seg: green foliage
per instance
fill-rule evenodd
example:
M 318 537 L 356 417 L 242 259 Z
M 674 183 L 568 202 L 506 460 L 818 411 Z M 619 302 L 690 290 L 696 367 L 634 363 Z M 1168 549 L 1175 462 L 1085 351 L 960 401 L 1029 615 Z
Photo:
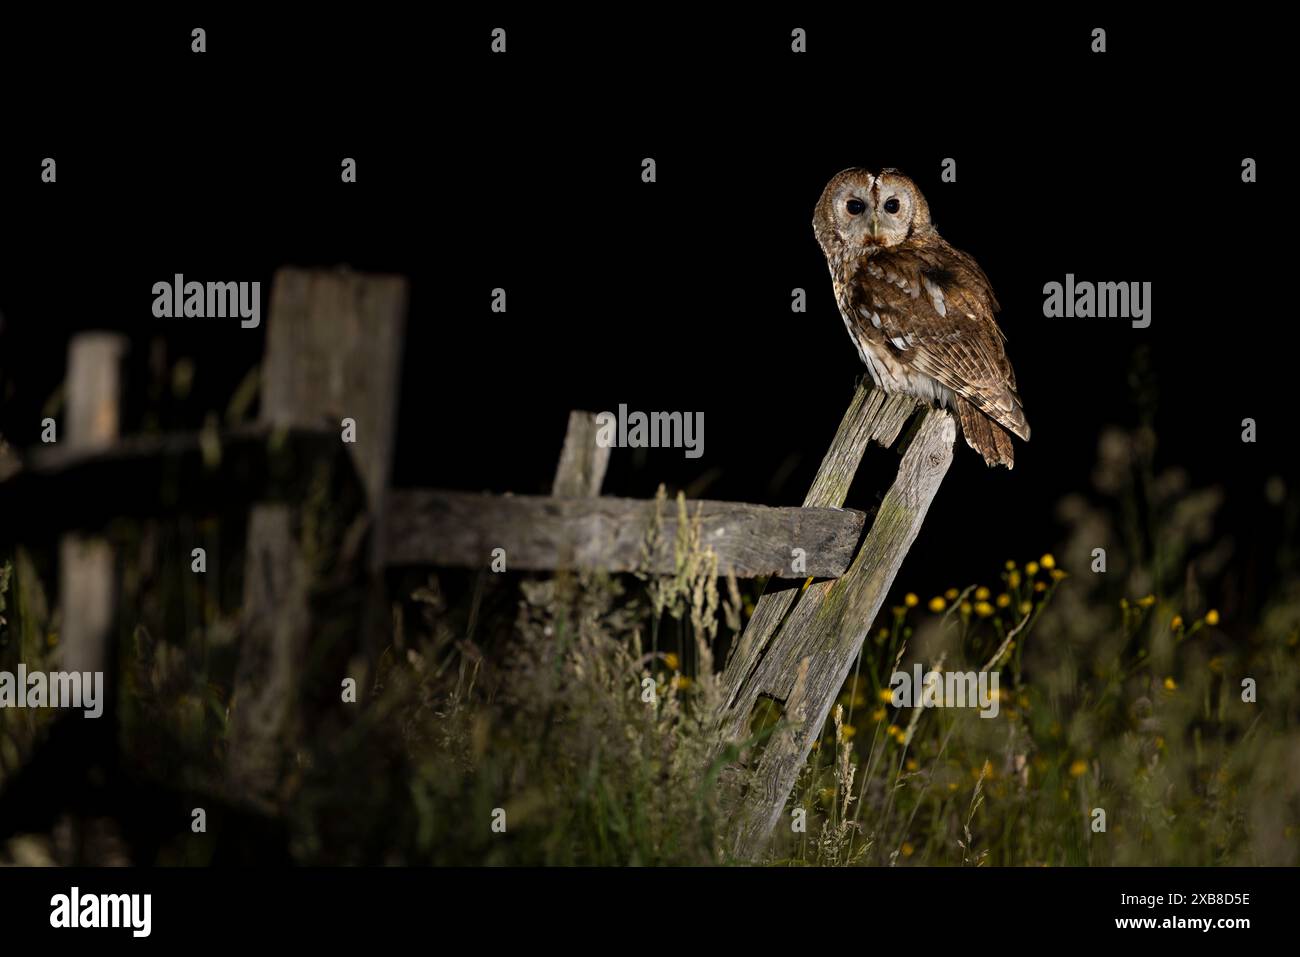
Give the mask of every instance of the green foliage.
M 1064 499 L 1058 516 L 1070 532 L 1050 555 L 991 564 L 987 579 L 926 597 L 903 592 L 883 610 L 796 787 L 765 862 L 780 865 L 1244 865 L 1300 863 L 1300 710 L 1300 579 L 1291 554 L 1279 556 L 1280 587 L 1255 621 L 1230 620 L 1206 596 L 1228 596 L 1229 546 L 1217 530 L 1218 491 L 1193 488 L 1179 470 L 1156 471 L 1151 436 L 1106 432 L 1091 491 Z M 714 642 L 736 640 L 757 594 L 720 578 L 680 497 L 674 574 L 618 577 L 581 573 L 522 578 L 481 573 L 468 600 L 449 600 L 446 581 L 433 577 L 395 606 L 390 640 L 375 658 L 358 651 L 345 669 L 359 680 L 357 703 L 318 705 L 283 780 L 281 809 L 295 861 L 325 864 L 723 864 L 730 781 L 722 788 L 710 722 L 721 696 Z M 237 621 L 183 582 L 128 569 L 140 614 L 122 650 L 127 753 L 188 787 L 219 789 L 226 755 Z M 0 664 L 50 662 L 58 633 L 31 561 L 19 553 L 0 567 Z M 986 721 L 973 709 L 902 709 L 888 701 L 890 674 L 918 662 L 932 670 L 998 670 L 999 716 Z M 0 787 L 39 737 L 39 714 L 0 711 Z M 355 538 L 314 501 L 305 535 L 315 558 L 335 553 L 329 542 Z M 337 692 L 338 658 L 320 655 L 303 664 L 305 685 Z M 779 713 L 755 715 L 753 749 L 780 723 Z M 1092 572 L 1093 548 L 1110 545 L 1106 574 Z M 181 642 L 155 639 L 179 619 L 189 626 Z M 330 646 L 347 649 L 342 623 L 326 622 Z M 1259 702 L 1242 701 L 1242 679 L 1257 682 Z M 1105 810 L 1106 831 L 1093 831 L 1094 809 Z M 1295 503 L 1281 502 L 1282 521 L 1294 522 Z M 806 828 L 790 829 L 793 811 L 802 811 Z
M 815 753 L 790 804 L 810 811 L 806 835 L 779 833 L 772 852 L 780 862 L 972 865 L 1280 865 L 1300 863 L 1300 803 L 1294 769 L 1300 766 L 1300 671 L 1296 659 L 1300 622 L 1300 587 L 1294 566 L 1281 561 L 1282 586 L 1258 622 L 1228 622 L 1204 597 L 1223 589 L 1230 543 L 1215 534 L 1218 490 L 1190 488 L 1182 471 L 1154 469 L 1154 441 L 1144 430 L 1103 435 L 1092 495 L 1071 495 L 1059 507 L 1070 532 L 1059 553 L 1026 563 L 1006 562 L 996 587 L 955 589 L 926 601 L 908 594 L 878 623 L 840 700 L 851 716 Z M 895 664 L 966 670 L 984 667 L 991 657 L 1001 661 L 1001 711 L 995 720 L 981 720 L 974 711 L 895 709 L 882 698 Z M 847 814 L 843 790 L 846 766 L 858 773 L 847 851 L 827 854 L 825 834 L 842 832 Z M 1094 547 L 1118 542 L 1105 574 L 1092 572 Z M 1246 677 L 1261 688 L 1259 703 L 1241 700 Z M 851 741 L 850 759 L 819 760 L 822 752 L 841 753 Z M 1095 808 L 1105 811 L 1105 832 L 1092 830 Z

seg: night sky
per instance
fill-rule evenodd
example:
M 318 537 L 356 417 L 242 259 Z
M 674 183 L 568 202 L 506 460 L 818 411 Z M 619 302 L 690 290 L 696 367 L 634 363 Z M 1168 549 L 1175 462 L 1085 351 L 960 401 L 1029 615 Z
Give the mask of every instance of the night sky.
M 408 275 L 413 283 L 394 478 L 398 484 L 535 493 L 548 490 L 569 409 L 704 412 L 705 455 L 689 460 L 680 450 L 614 451 L 606 493 L 651 496 L 659 482 L 711 498 L 798 505 L 863 370 L 834 304 L 828 274 L 810 226 L 814 204 L 829 177 L 846 166 L 896 167 L 918 182 L 942 236 L 977 259 L 994 285 L 1033 440 L 1017 444 L 1015 471 L 988 470 L 964 441 L 898 582 L 926 589 L 992 576 L 1006 557 L 1030 558 L 1058 542 L 1053 506 L 1065 493 L 1086 490 L 1101 428 L 1154 416 L 1159 459 L 1230 492 L 1224 517 L 1246 548 L 1271 548 L 1263 490 L 1267 477 L 1288 471 L 1296 436 L 1285 351 L 1271 345 L 1290 321 L 1278 232 L 1286 168 L 1273 155 L 1279 128 L 1274 52 L 1244 43 L 1231 24 L 1129 25 L 1116 18 L 964 20 L 930 29 L 943 12 L 854 10 L 839 17 L 747 12 L 713 21 L 697 10 L 630 29 L 575 15 L 416 24 L 396 35 L 355 23 L 255 26 L 206 18 L 209 53 L 189 53 L 189 22 L 80 22 L 51 37 L 4 35 L 0 52 L 47 44 L 48 78 L 0 66 L 16 104 L 0 121 L 0 433 L 20 447 L 37 441 L 41 408 L 60 380 L 70 331 L 110 327 L 132 337 L 127 426 L 148 407 L 151 342 L 196 362 L 195 392 L 159 412 L 162 426 L 191 429 L 225 401 L 260 355 L 265 331 L 222 320 L 155 320 L 150 287 L 178 272 L 199 280 L 263 280 L 280 265 L 336 265 Z M 1091 282 L 1152 282 L 1152 323 L 1043 317 L 1043 285 L 1070 274 Z M 869 507 L 893 460 L 877 450 L 847 505 Z M 63 82 L 58 63 L 99 64 L 102 83 Z M 508 27 L 508 55 L 489 52 L 489 30 Z M 339 183 L 341 157 L 358 159 L 358 184 Z M 57 157 L 58 184 L 39 182 L 40 159 Z M 1089 52 L 1092 27 L 1108 27 L 1108 52 Z M 792 27 L 808 29 L 808 54 L 790 53 Z M 1258 419 L 1259 443 L 1241 443 L 1241 419 Z M 1242 158 L 1258 159 L 1259 183 L 1242 183 Z M 489 311 L 494 287 L 507 289 L 508 313 Z M 807 289 L 807 313 L 790 312 L 792 288 Z M 657 183 L 641 182 L 642 158 L 657 160 Z M 956 183 L 940 182 L 941 162 L 956 159 Z

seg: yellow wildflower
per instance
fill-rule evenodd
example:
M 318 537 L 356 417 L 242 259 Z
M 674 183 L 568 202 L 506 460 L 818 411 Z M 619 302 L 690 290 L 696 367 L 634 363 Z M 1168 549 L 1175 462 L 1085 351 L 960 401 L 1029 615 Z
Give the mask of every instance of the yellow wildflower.
M 1026 573 L 1031 576 L 1036 575 L 1039 569 L 1038 562 L 1031 561 L 1026 564 L 1025 569 Z
M 919 602 L 918 596 L 914 593 L 909 593 L 905 594 L 904 603 L 907 608 L 915 607 Z
M 904 858 L 911 857 L 914 853 L 914 848 L 912 844 L 905 841 L 901 846 L 901 852 Z
M 984 586 L 979 586 L 976 590 L 974 596 L 977 601 L 987 601 L 991 594 L 989 589 Z
M 1077 759 L 1069 766 L 1069 773 L 1071 777 L 1078 777 L 1086 773 L 1088 769 L 1087 762 L 1082 759 Z
M 950 588 L 945 591 L 944 596 L 948 601 L 954 601 L 958 596 L 960 591 L 956 588 Z
M 1055 568 L 1055 561 L 1054 556 L 1050 553 L 1046 553 L 1041 557 L 1040 562 L 1042 567 L 1049 570 Z
M 1206 624 L 1213 626 L 1218 626 L 1220 619 L 1220 615 L 1216 609 L 1211 609 L 1206 613 L 1205 620 Z
M 1148 594 L 1137 601 L 1137 604 L 1142 607 L 1150 607 L 1155 604 L 1156 600 L 1155 596 L 1152 594 Z
M 1180 631 L 1183 627 L 1183 619 L 1181 615 L 1175 615 L 1171 621 L 1170 626 L 1173 631 Z
M 677 655 L 673 653 L 666 653 L 663 658 L 665 665 L 671 670 L 676 670 L 679 666 L 679 659 Z
M 1010 595 L 1006 593 L 1002 593 L 997 596 L 996 603 L 997 607 L 1001 608 L 1005 608 L 1009 606 L 1011 601 Z
M 1164 679 L 1163 686 L 1166 691 L 1171 692 L 1177 690 L 1177 682 L 1170 676 L 1168 676 Z
M 946 607 L 946 603 L 943 597 L 939 596 L 935 596 L 928 604 L 929 610 L 934 613 L 939 613 L 944 611 Z
M 994 610 L 993 606 L 987 601 L 980 601 L 975 604 L 975 612 L 980 617 L 988 617 L 993 614 Z

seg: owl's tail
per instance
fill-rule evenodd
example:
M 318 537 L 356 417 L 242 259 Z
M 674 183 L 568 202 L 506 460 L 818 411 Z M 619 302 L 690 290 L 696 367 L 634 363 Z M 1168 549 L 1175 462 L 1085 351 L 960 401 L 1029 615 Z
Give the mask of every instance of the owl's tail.
M 1014 456 L 1010 434 L 982 412 L 972 403 L 961 397 L 957 397 L 956 406 L 961 423 L 962 431 L 968 445 L 980 453 L 988 466 L 1002 465 L 1009 469 L 1014 468 Z

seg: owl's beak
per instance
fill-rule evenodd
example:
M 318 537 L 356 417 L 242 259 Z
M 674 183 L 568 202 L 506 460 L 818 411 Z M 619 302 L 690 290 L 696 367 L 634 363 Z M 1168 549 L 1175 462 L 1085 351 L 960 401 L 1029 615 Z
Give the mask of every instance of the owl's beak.
M 874 240 L 878 241 L 880 237 L 879 221 L 877 216 L 874 211 L 870 217 L 867 224 L 869 233 Z

